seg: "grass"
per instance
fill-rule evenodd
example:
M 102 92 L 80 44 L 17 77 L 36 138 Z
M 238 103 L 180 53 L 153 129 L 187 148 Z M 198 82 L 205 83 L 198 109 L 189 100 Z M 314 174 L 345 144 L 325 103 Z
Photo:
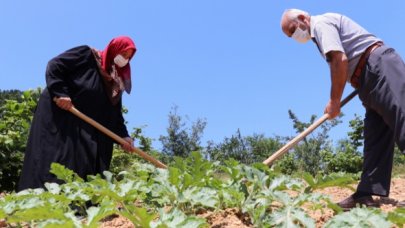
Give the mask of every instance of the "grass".
M 405 164 L 397 164 L 399 165 L 394 165 L 392 173 L 393 177 L 401 178 L 405 178 Z

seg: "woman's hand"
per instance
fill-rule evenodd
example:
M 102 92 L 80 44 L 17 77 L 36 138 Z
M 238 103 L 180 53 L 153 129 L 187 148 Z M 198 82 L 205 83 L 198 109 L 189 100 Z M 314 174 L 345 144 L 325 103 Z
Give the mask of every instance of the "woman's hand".
M 71 109 L 73 106 L 72 102 L 70 97 L 62 97 L 56 98 L 55 96 L 54 100 L 57 106 L 62 109 L 67 110 Z
M 125 151 L 130 152 L 131 152 L 133 147 L 134 147 L 134 143 L 133 139 L 129 137 L 125 137 L 124 140 L 128 143 L 124 144 L 121 144 L 121 146 Z

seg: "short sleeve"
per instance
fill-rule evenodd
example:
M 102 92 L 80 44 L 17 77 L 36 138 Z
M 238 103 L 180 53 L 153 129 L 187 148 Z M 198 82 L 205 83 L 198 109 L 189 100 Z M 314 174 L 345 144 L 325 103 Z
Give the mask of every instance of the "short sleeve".
M 328 22 L 320 22 L 315 25 L 314 30 L 314 34 L 313 34 L 316 40 L 320 50 L 324 56 L 331 51 L 339 51 L 344 53 L 344 49 L 340 38 L 338 29 L 335 25 L 327 23 Z

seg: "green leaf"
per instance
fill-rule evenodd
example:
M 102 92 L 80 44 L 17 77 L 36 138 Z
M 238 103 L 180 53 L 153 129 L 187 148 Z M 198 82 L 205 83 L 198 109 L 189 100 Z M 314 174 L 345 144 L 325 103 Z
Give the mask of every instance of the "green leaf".
M 238 190 L 233 188 L 227 187 L 228 188 L 219 189 L 218 193 L 223 203 L 222 208 L 228 208 L 235 207 L 240 208 L 245 199 L 245 196 L 243 192 L 238 191 Z
M 51 193 L 56 195 L 60 193 L 61 189 L 59 185 L 60 184 L 54 183 L 45 183 L 45 188 Z
M 151 227 L 153 228 L 157 227 L 182 228 L 198 228 L 207 225 L 207 224 L 204 219 L 196 217 L 197 216 L 187 216 L 177 208 L 175 208 L 168 212 L 167 213 L 162 209 L 159 210 L 159 219 L 156 221 L 151 222 Z
M 335 186 L 336 187 L 343 187 L 351 189 L 354 189 L 350 185 L 356 182 L 357 180 L 355 179 L 353 174 L 343 173 L 333 173 L 329 175 L 323 176 L 325 175 L 317 175 L 314 179 L 310 174 L 306 173 L 305 172 L 302 176 L 302 177 L 308 184 L 309 185 L 307 189 L 305 189 L 305 192 L 309 192 L 313 191 L 317 189 L 323 189 L 323 188 Z
M 52 163 L 50 173 L 54 174 L 59 179 L 64 181 L 68 183 L 71 182 L 77 181 L 78 182 L 83 182 L 85 181 L 81 178 L 75 173 L 73 171 L 66 168 L 64 166 L 57 163 Z
M 287 227 L 291 228 L 296 227 L 306 227 L 310 228 L 315 227 L 315 223 L 313 219 L 308 216 L 301 208 L 291 207 L 292 206 L 287 206 L 281 210 L 273 212 L 270 217 L 270 225 L 274 226 L 275 227 Z
M 376 228 L 387 227 L 391 227 L 392 224 L 386 220 L 385 216 L 382 214 L 380 210 L 367 208 L 355 208 L 350 211 L 342 213 L 334 217 L 327 222 L 324 227 L 326 228 L 343 227 Z
M 136 227 L 143 227 L 147 228 L 151 226 L 150 225 L 151 221 L 155 219 L 157 215 L 153 214 L 149 214 L 146 209 L 142 208 L 135 207 L 134 205 L 126 205 L 123 209 L 118 212 L 118 214 L 125 217 L 131 221 L 135 226 Z
M 183 192 L 183 194 L 186 202 L 191 202 L 192 205 L 201 205 L 207 207 L 214 208 L 218 205 L 219 201 L 217 194 L 218 193 L 214 190 L 209 188 L 204 188 L 195 187 L 187 189 Z
M 101 207 L 90 207 L 90 208 L 86 210 L 88 216 L 87 221 L 87 225 L 92 228 L 95 228 L 99 226 L 99 221 L 108 216 L 116 213 L 118 211 L 117 210 L 113 202 L 108 200 L 104 200 L 100 206 Z
M 180 189 L 180 177 L 179 179 L 180 174 L 180 170 L 177 168 L 169 167 L 169 177 L 168 179 L 171 184 L 175 186 L 179 189 Z
M 50 218 L 58 220 L 65 220 L 64 211 L 60 208 L 55 208 L 48 204 L 43 204 L 45 205 L 28 208 L 17 210 L 13 215 L 9 216 L 8 215 L 7 221 L 11 223 L 16 223 L 30 221 L 36 221 L 45 220 Z
M 396 224 L 396 225 L 400 227 L 404 226 L 405 222 L 405 208 L 398 208 L 392 212 L 389 212 L 388 215 L 388 220 Z

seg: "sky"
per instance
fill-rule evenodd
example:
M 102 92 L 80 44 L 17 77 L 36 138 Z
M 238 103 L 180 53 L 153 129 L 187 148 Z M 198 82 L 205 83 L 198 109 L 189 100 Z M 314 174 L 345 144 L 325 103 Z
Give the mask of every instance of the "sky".
M 382 2 L 366 1 L 337 1 L 291 0 L 279 1 L 261 0 L 253 1 L 231 0 L 195 0 L 149 1 L 127 0 L 118 1 L 92 0 L 80 0 L 58 1 L 51 0 L 33 1 L 2 1 L 0 12 L 0 25 L 2 29 L 0 43 L 0 90 L 18 89 L 23 90 L 45 87 L 45 72 L 47 61 L 66 50 L 79 45 L 86 45 L 103 50 L 111 39 L 120 35 L 130 36 L 137 45 L 137 53 L 131 62 L 132 74 L 132 93 L 123 97 L 123 104 L 130 112 L 125 116 L 129 132 L 134 127 L 143 127 L 144 135 L 153 139 L 154 148 L 160 149 L 159 136 L 166 135 L 169 113 L 174 106 L 178 107 L 177 113 L 185 118 L 188 126 L 199 118 L 208 121 L 202 139 L 203 146 L 209 140 L 219 143 L 240 129 L 241 135 L 263 134 L 268 137 L 279 136 L 296 136 L 287 110 L 292 110 L 301 121 L 308 122 L 312 115 L 322 116 L 330 91 L 330 78 L 328 66 L 313 43 L 300 44 L 286 37 L 280 30 L 280 18 L 285 9 L 298 8 L 307 11 L 312 15 L 334 12 L 346 15 L 383 40 L 387 45 L 396 49 L 399 54 L 405 57 L 405 33 L 403 29 L 405 18 L 405 0 L 387 0 Z M 349 122 L 356 114 L 364 116 L 364 109 L 357 97 L 342 109 L 344 116 L 341 124 L 331 130 L 330 137 L 335 141 L 347 137 Z M 343 97 L 354 90 L 347 83 Z

